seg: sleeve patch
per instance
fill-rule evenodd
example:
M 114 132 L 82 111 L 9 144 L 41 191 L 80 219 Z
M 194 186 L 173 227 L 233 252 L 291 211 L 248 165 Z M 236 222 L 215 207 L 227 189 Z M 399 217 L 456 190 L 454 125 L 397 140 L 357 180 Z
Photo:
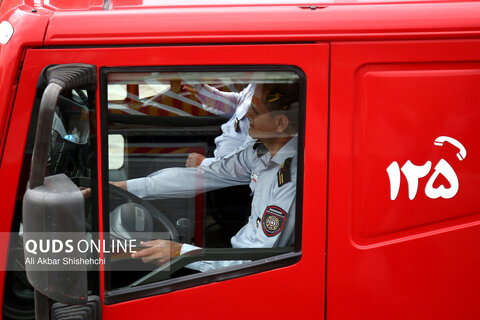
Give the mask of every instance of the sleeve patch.
M 287 214 L 284 210 L 277 206 L 268 206 L 264 212 L 262 220 L 262 228 L 264 232 L 267 237 L 271 237 L 276 235 L 282 231 L 287 215 Z

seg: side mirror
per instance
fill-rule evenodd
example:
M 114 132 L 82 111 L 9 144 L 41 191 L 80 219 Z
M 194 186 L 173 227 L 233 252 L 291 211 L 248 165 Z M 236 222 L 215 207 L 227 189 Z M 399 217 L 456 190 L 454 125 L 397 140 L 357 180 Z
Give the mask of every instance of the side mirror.
M 43 74 L 48 83 L 41 100 L 34 148 L 32 158 L 32 164 L 29 184 L 23 200 L 23 214 L 24 248 L 28 241 L 42 241 L 46 243 L 55 239 L 62 241 L 69 239 L 78 240 L 85 237 L 84 202 L 81 192 L 75 184 L 63 173 L 45 178 L 45 173 L 51 136 L 53 116 L 60 94 L 63 90 L 76 89 L 90 89 L 96 87 L 96 67 L 92 65 L 80 64 L 68 64 L 50 67 L 45 70 Z M 56 301 L 69 304 L 82 304 L 87 303 L 87 273 L 86 266 L 71 265 L 49 266 L 49 271 L 39 270 L 30 264 L 26 264 L 26 272 L 29 281 L 36 291 L 35 296 L 39 293 Z M 36 255 L 30 251 L 25 250 L 25 258 L 37 259 Z M 42 257 L 53 258 L 58 258 L 58 253 L 47 253 Z M 73 258 L 86 258 L 84 253 L 74 253 Z

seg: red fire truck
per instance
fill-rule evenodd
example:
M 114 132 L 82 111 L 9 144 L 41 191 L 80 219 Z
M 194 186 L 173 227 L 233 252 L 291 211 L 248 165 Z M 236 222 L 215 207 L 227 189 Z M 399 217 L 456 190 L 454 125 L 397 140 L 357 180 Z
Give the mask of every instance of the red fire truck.
M 1 198 L 0 287 L 3 319 L 139 319 L 179 317 L 183 319 L 477 319 L 480 315 L 480 197 L 480 133 L 476 123 L 480 118 L 480 2 L 437 0 L 222 1 L 116 0 L 0 0 L 0 156 Z M 282 170 L 273 169 L 275 183 L 271 190 L 260 187 L 263 175 L 252 171 L 245 183 L 229 183 L 226 189 L 202 191 L 201 179 L 185 181 L 175 174 L 161 180 L 168 187 L 177 184 L 196 190 L 192 195 L 171 196 L 163 192 L 157 197 L 140 196 L 109 183 L 140 178 L 161 170 L 183 172 L 188 154 L 195 153 L 212 159 L 224 124 L 233 119 L 238 132 L 237 105 L 212 96 L 210 107 L 197 89 L 206 87 L 236 96 L 265 84 L 295 85 L 298 110 L 293 164 L 282 158 Z M 163 238 L 195 248 L 161 265 L 135 260 L 121 243 L 135 239 L 150 240 Z M 267 246 L 232 247 L 230 239 L 247 224 L 271 243 Z M 191 265 L 207 261 L 234 261 L 229 266 L 196 271 Z M 275 189 L 280 201 L 292 203 L 287 208 L 258 198 Z M 232 162 L 230 155 L 205 168 Z M 260 206 L 260 216 L 253 215 Z

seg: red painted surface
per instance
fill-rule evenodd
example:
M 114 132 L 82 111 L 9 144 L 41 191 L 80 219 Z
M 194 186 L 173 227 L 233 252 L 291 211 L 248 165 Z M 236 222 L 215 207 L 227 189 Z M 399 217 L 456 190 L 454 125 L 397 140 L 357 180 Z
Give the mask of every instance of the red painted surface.
M 1 21 L 9 21 L 16 32 L 7 44 L 0 46 L 0 87 L 2 91 L 0 98 L 0 162 L 1 166 L 0 177 L 4 182 L 0 187 L 1 199 L 0 232 L 10 232 L 16 197 L 16 193 L 19 177 L 19 171 L 23 158 L 23 148 L 25 141 L 21 134 L 14 134 L 11 142 L 16 147 L 10 152 L 6 140 L 8 132 L 16 129 L 16 125 L 28 127 L 28 118 L 23 118 L 20 123 L 9 126 L 12 109 L 18 87 L 19 67 L 24 56 L 26 47 L 42 45 L 45 29 L 49 18 L 40 13 L 36 15 L 20 10 L 12 10 L 2 1 L 0 11 Z M 2 237 L 4 241 L 0 242 L 0 288 L 4 288 L 6 264 L 9 241 Z M 0 290 L 0 305 L 3 300 L 3 290 Z M 32 105 L 33 98 L 28 104 Z M 4 157 L 5 152 L 9 153 Z
M 103 307 L 104 319 L 118 319 L 162 317 L 260 318 L 369 319 L 471 319 L 479 316 L 480 220 L 477 190 L 480 182 L 478 142 L 480 63 L 480 2 L 360 3 L 337 1 L 311 10 L 292 5 L 220 5 L 214 1 L 193 6 L 166 3 L 163 9 L 136 2 L 115 1 L 104 11 L 102 1 L 49 2 L 47 7 L 36 1 L 17 1 L 1 1 L 0 18 L 11 22 L 16 32 L 8 44 L 0 47 L 0 124 L 2 161 L 0 171 L 2 201 L 0 227 L 4 231 L 10 230 L 35 88 L 41 70 L 47 65 L 80 62 L 104 66 L 148 66 L 274 64 L 299 66 L 307 76 L 307 88 L 302 240 L 302 260 L 295 265 L 254 275 Z M 432 167 L 426 176 L 420 179 L 414 200 L 408 199 L 408 183 L 402 172 L 398 196 L 391 201 L 390 182 L 386 169 L 394 160 L 402 167 L 408 159 L 417 166 L 431 161 Z M 451 199 L 430 199 L 424 191 L 440 159 L 446 160 L 456 173 L 459 183 L 458 193 Z M 447 142 L 442 146 L 433 145 L 435 138 L 446 135 L 459 140 L 468 153 L 462 162 L 456 157 L 457 149 Z M 0 242 L 0 265 L 6 264 L 8 242 Z M 274 42 L 313 42 L 309 44 L 254 45 Z M 444 178 L 438 178 L 433 187 L 448 183 Z M 4 273 L 0 271 L 0 289 L 4 281 Z M 120 47 L 137 43 L 140 47 Z
M 100 14 L 96 12 L 58 12 L 52 18 L 45 39 L 45 45 L 98 45 L 160 43 L 212 43 L 341 40 L 360 38 L 377 39 L 427 38 L 452 37 L 478 37 L 480 33 L 480 1 L 467 3 L 430 3 L 374 5 L 332 5 L 313 10 L 292 6 L 217 7 L 212 8 L 198 7 L 187 9 L 177 8 L 141 10 L 117 10 L 105 11 Z
M 282 311 L 282 317 L 289 318 L 294 317 L 300 307 L 316 315 L 324 313 L 324 277 L 312 276 L 314 274 L 324 274 L 325 237 L 320 236 L 325 233 L 326 195 L 326 185 L 328 86 L 328 44 L 307 44 L 305 45 L 263 45 L 183 47 L 83 49 L 31 49 L 27 53 L 24 65 L 29 65 L 28 74 L 22 77 L 28 78 L 22 88 L 31 86 L 30 93 L 21 95 L 26 99 L 33 99 L 35 82 L 44 66 L 55 63 L 83 62 L 103 66 L 191 65 L 191 57 L 195 56 L 195 65 L 221 65 L 232 64 L 239 65 L 269 64 L 296 65 L 306 73 L 307 80 L 306 156 L 310 160 L 305 163 L 304 212 L 302 238 L 302 258 L 300 262 L 289 267 L 222 282 L 161 295 L 126 303 L 104 306 L 103 313 L 104 319 L 126 319 L 131 317 L 146 318 L 157 312 L 165 316 L 178 316 L 178 310 L 182 310 L 182 316 L 191 317 L 209 314 L 213 318 L 224 318 L 225 314 L 230 314 L 229 318 L 244 318 L 240 311 L 232 315 L 232 310 L 245 310 L 245 298 L 250 301 L 247 312 L 266 317 L 272 312 L 265 304 L 266 295 L 282 292 L 282 297 L 296 306 Z M 20 112 L 28 112 L 32 105 L 22 100 L 23 106 L 15 106 L 14 112 L 15 120 Z M 28 123 L 23 123 L 17 132 L 20 140 L 25 139 Z M 10 174 L 18 174 L 21 165 L 18 166 Z M 215 301 L 215 313 L 211 313 L 212 301 Z
M 336 43 L 332 44 L 329 195 L 327 275 L 327 319 L 346 319 L 354 313 L 365 315 L 374 313 L 377 318 L 402 319 L 408 318 L 469 319 L 480 312 L 478 284 L 480 277 L 476 271 L 480 265 L 480 257 L 474 253 L 480 251 L 480 204 L 478 200 L 478 186 L 480 182 L 478 130 L 477 120 L 480 116 L 480 94 L 476 85 L 480 80 L 480 41 L 435 41 L 431 42 Z M 432 167 L 429 173 L 419 180 L 416 196 L 410 201 L 408 193 L 408 182 L 402 172 L 398 196 L 391 201 L 389 177 L 386 170 L 393 161 L 397 161 L 400 168 L 409 160 L 418 167 L 431 160 Z M 456 173 L 459 183 L 458 193 L 451 199 L 431 199 L 426 194 L 427 183 L 434 173 L 434 168 L 442 158 L 447 161 Z M 444 135 L 458 139 L 467 150 L 467 155 L 462 162 L 455 155 L 460 150 L 446 141 L 442 147 L 434 145 L 434 139 Z M 434 188 L 451 186 L 448 180 L 440 175 L 433 184 Z
M 48 16 L 40 13 L 35 14 L 18 8 L 7 12 L 0 11 L 1 21 L 7 21 L 14 27 L 14 34 L 8 43 L 0 46 L 0 85 L 3 94 L 0 97 L 0 160 L 2 152 L 12 105 L 17 87 L 16 87 L 19 74 L 19 67 L 24 55 L 24 50 L 28 47 L 42 46 L 45 31 L 48 21 Z

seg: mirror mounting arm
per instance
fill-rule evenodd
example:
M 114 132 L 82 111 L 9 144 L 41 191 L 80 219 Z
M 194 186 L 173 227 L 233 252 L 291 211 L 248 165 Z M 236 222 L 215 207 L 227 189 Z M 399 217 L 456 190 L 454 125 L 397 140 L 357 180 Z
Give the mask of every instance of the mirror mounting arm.
M 45 169 L 48 158 L 48 153 L 51 137 L 50 129 L 52 126 L 54 110 L 60 94 L 63 89 L 61 86 L 55 83 L 49 83 L 43 94 L 41 102 L 36 135 L 32 159 L 32 164 L 30 176 L 29 188 L 33 189 L 43 185 L 45 177 Z
M 60 95 L 63 90 L 76 89 L 96 89 L 96 66 L 85 64 L 68 64 L 50 67 L 44 72 L 48 85 L 45 90 L 41 101 L 36 136 L 32 158 L 32 164 L 29 188 L 32 189 L 43 185 L 45 176 L 45 169 L 48 158 L 48 151 L 51 138 L 51 130 L 54 111 Z

